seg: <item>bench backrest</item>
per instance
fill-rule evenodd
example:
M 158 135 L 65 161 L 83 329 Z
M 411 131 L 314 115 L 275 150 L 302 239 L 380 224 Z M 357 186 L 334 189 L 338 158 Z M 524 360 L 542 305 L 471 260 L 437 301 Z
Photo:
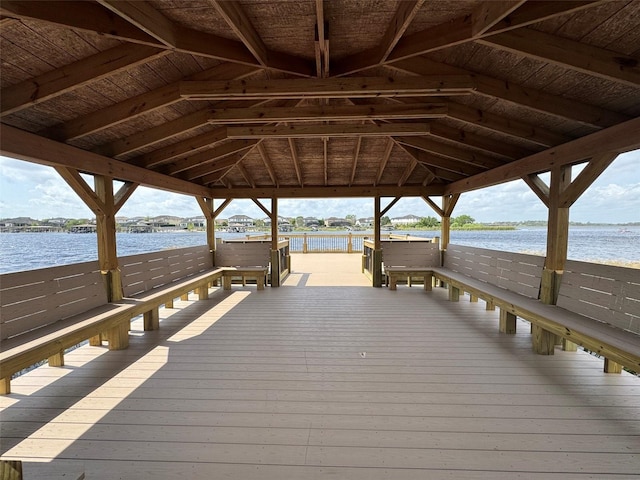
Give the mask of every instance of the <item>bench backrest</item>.
M 119 258 L 124 296 L 129 297 L 145 292 L 149 292 L 156 288 L 176 282 L 201 273 L 213 267 L 212 255 L 208 246 L 202 246 L 174 249 L 123 257 Z
M 434 267 L 440 266 L 440 255 L 439 244 L 428 241 L 415 241 L 395 240 L 393 241 L 382 241 L 382 259 L 385 266 L 406 267 L 413 267 L 417 268 Z
M 574 261 L 567 261 L 562 277 L 558 296 L 557 305 L 567 310 L 640 334 L 640 270 L 636 269 Z
M 532 255 L 455 245 L 450 244 L 444 254 L 443 266 L 448 269 L 464 275 L 505 289 L 528 297 L 537 299 L 539 295 L 544 257 Z
M 230 241 L 218 243 L 216 246 L 215 262 L 217 267 L 269 267 L 271 256 L 271 241 Z
M 48 325 L 107 303 L 107 295 L 105 285 L 97 261 L 0 275 L 0 340 L 4 340 Z

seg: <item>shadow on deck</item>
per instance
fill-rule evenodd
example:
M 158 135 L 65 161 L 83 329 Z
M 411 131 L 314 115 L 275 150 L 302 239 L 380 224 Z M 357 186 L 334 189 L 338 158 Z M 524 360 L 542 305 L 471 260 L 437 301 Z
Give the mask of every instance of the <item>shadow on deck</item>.
M 584 353 L 558 352 L 548 358 L 531 353 L 528 323 L 519 322 L 516 336 L 498 333 L 498 312 L 486 312 L 482 303 L 449 303 L 442 288 L 426 293 L 420 288 L 374 289 L 360 272 L 360 255 L 294 255 L 293 272 L 282 287 L 258 292 L 254 287 L 235 287 L 230 293 L 218 289 L 207 301 L 176 302 L 175 310 L 162 310 L 161 330 L 143 333 L 140 321 L 134 322 L 130 348 L 121 352 L 86 346 L 66 355 L 66 368 L 41 367 L 12 382 L 14 393 L 2 398 L 2 456 L 32 462 L 69 462 L 81 466 L 89 479 L 228 478 L 248 479 L 323 478 L 367 479 L 486 478 L 630 478 L 640 470 L 640 379 L 627 374 L 605 375 L 600 361 Z

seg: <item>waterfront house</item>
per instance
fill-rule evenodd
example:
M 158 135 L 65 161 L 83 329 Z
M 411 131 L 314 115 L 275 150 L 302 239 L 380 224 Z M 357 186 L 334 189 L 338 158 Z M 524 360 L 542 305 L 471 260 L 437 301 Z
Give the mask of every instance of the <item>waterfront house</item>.
M 68 327 L 89 335 L 92 347 L 80 347 L 66 365 L 60 345 L 77 338 L 52 322 L 53 338 L 27 326 L 23 333 L 46 350 L 51 365 L 12 381 L 15 365 L 31 361 L 29 346 L 21 345 L 1 378 L 2 400 L 2 459 L 23 461 L 43 471 L 42 477 L 111 478 L 292 478 L 407 479 L 430 478 L 539 479 L 632 477 L 640 472 L 639 379 L 619 370 L 638 366 L 637 335 L 617 324 L 620 316 L 632 329 L 638 327 L 637 301 L 617 294 L 638 292 L 636 271 L 605 269 L 617 289 L 580 301 L 558 294 L 572 274 L 567 257 L 569 209 L 618 155 L 640 149 L 640 1 L 275 0 L 209 1 L 1 1 L 0 6 L 1 155 L 53 167 L 96 216 L 98 260 L 87 267 L 92 296 L 81 297 L 75 286 L 64 291 L 65 309 L 89 306 L 119 313 L 82 319 L 103 329 L 86 331 L 80 321 Z M 464 284 L 441 267 L 473 254 L 450 243 L 450 220 L 461 194 L 512 181 L 523 181 L 547 210 L 547 246 L 543 256 L 520 264 L 502 252 L 476 255 L 479 278 Z M 345 197 L 371 198 L 374 229 L 361 254 L 294 267 L 287 242 L 278 233 L 279 200 Z M 178 261 L 171 250 L 125 260 L 117 252 L 115 216 L 140 185 L 191 196 L 207 219 L 205 243 Z M 388 266 L 392 246 L 385 251 L 379 222 L 400 199 L 421 197 L 441 220 L 440 244 L 392 243 L 404 263 Z M 539 280 L 525 303 L 537 312 L 559 312 L 558 299 L 579 306 L 601 304 L 610 324 L 596 324 L 592 337 L 539 315 L 523 326 L 514 291 L 505 299 L 485 295 L 480 310 L 477 301 L 483 286 L 521 288 L 520 275 Z M 235 199 L 250 199 L 272 220 L 270 237 L 216 251 L 215 222 Z M 168 273 L 197 264 L 203 268 L 158 289 L 154 268 L 136 283 L 137 267 L 151 264 Z M 17 316 L 22 308 L 44 311 L 39 289 L 26 285 L 22 293 L 4 293 Z M 576 340 L 604 353 L 605 360 L 570 351 Z M 395 288 L 403 273 L 408 285 L 416 273 L 422 288 Z M 450 289 L 431 289 L 432 268 Z M 426 252 L 408 266 L 409 244 Z M 601 341 L 617 334 L 627 349 Z M 12 279 L 33 281 L 33 274 L 21 272 Z M 11 319 L 1 331 L 24 325 Z M 581 326 L 594 324 L 575 311 Z M 252 222 L 238 215 L 238 229 Z M 589 280 L 598 267 L 586 265 Z M 260 288 L 268 271 L 270 288 Z M 51 291 L 65 283 L 53 278 Z

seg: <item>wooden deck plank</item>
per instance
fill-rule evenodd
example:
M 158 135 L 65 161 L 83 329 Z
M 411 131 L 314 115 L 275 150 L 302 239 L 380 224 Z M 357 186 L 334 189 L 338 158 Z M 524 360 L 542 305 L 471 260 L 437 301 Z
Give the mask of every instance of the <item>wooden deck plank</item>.
M 280 288 L 260 291 L 235 285 L 229 293 L 217 288 L 205 301 L 176 301 L 172 310 L 161 309 L 161 330 L 143 333 L 140 321 L 133 322 L 130 349 L 106 353 L 104 348 L 82 347 L 66 355 L 65 368 L 41 367 L 11 382 L 14 393 L 1 399 L 0 451 L 4 457 L 35 461 L 66 461 L 82 463 L 87 478 L 198 479 L 218 478 L 269 479 L 298 478 L 401 479 L 509 479 L 519 476 L 533 479 L 632 478 L 640 469 L 640 379 L 629 374 L 605 375 L 600 360 L 582 352 L 558 352 L 551 358 L 532 354 L 527 322 L 519 322 L 517 335 L 506 336 L 497 331 L 498 313 L 485 311 L 483 305 L 466 302 L 450 303 L 444 289 L 403 288 L 395 292 L 371 288 L 359 270 L 359 255 L 295 255 L 292 260 L 294 275 Z M 342 277 L 328 272 L 340 262 L 358 270 L 344 275 L 346 285 L 336 285 Z

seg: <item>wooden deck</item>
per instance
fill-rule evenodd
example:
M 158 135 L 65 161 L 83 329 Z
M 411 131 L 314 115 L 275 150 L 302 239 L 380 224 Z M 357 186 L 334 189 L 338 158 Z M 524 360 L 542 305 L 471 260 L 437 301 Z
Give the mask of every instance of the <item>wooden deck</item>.
M 219 288 L 208 300 L 176 302 L 174 310 L 161 310 L 161 330 L 143 333 L 141 322 L 134 324 L 130 349 L 119 351 L 83 346 L 66 356 L 66 368 L 41 367 L 12 382 L 14 393 L 1 399 L 1 456 L 32 462 L 50 462 L 84 468 L 87 479 L 387 479 L 495 479 L 638 478 L 640 467 L 640 377 L 602 374 L 601 361 L 583 353 L 558 352 L 551 357 L 532 354 L 528 325 L 521 321 L 517 335 L 498 334 L 498 312 L 486 312 L 482 303 L 448 303 L 444 288 L 426 292 L 421 287 L 371 288 L 360 270 L 360 255 L 295 255 L 292 259 L 293 273 L 281 288 L 234 287 L 229 293 Z

